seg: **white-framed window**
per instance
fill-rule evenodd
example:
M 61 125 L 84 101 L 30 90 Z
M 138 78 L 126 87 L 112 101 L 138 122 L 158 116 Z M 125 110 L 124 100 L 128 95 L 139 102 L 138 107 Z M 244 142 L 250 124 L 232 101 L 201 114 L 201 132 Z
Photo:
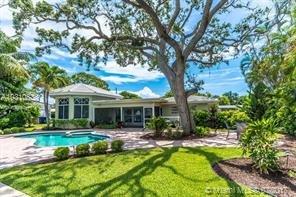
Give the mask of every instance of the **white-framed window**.
M 59 99 L 58 100 L 58 119 L 69 119 L 69 98 L 61 98 Z
M 74 98 L 74 118 L 89 118 L 89 98 L 82 98 L 76 97 L 78 98 Z
M 178 115 L 178 110 L 177 106 L 173 106 L 172 108 L 171 106 L 171 114 L 174 115 Z

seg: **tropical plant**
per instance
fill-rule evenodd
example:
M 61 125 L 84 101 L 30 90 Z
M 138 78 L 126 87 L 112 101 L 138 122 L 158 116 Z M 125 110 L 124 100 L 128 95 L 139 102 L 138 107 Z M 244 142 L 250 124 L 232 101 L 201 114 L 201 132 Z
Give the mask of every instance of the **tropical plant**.
M 49 100 L 49 94 L 50 90 L 62 87 L 68 84 L 69 84 L 69 79 L 67 75 L 66 71 L 56 66 L 50 66 L 48 63 L 44 62 L 39 62 L 34 64 L 30 67 L 30 71 L 32 75 L 32 79 L 31 80 L 33 84 L 33 87 L 37 88 L 41 88 L 43 92 L 44 106 L 47 122 L 47 127 L 49 128 L 50 121 Z
M 168 124 L 164 118 L 160 117 L 153 117 L 153 119 L 152 117 L 148 123 L 147 122 L 147 126 L 150 130 L 151 128 L 154 132 L 155 136 L 160 136 L 162 134 L 164 130 L 168 128 Z
M 17 75 L 20 81 L 21 80 L 25 80 L 29 78 L 29 75 L 24 66 L 29 61 L 30 57 L 33 57 L 28 53 L 18 52 L 18 48 L 20 47 L 20 39 L 14 39 L 10 38 L 4 34 L 1 30 L 0 33 L 0 77 L 1 81 L 10 77 Z
M 77 73 L 71 76 L 71 82 L 74 83 L 82 83 L 93 86 L 108 90 L 109 90 L 108 83 L 105 81 L 94 75 L 83 72 L 79 72 L 81 73 Z
M 6 122 L 6 124 L 1 124 L 0 127 L 5 128 L 17 126 L 23 126 L 27 123 L 30 123 L 33 118 L 36 118 L 38 112 L 34 113 L 28 113 L 33 111 L 31 110 L 37 107 L 33 105 L 31 93 L 25 86 L 28 81 L 29 75 L 25 67 L 25 66 L 32 56 L 29 53 L 19 52 L 20 42 L 21 40 L 18 38 L 11 38 L 7 36 L 1 31 L 0 32 L 0 122 Z M 12 123 L 16 123 L 15 125 Z
M 40 28 L 36 29 L 38 36 L 37 40 L 41 46 L 37 50 L 39 55 L 49 51 L 51 46 L 69 49 L 73 53 L 78 53 L 79 60 L 89 66 L 94 65 L 101 61 L 106 62 L 112 58 L 121 66 L 136 64 L 148 65 L 150 69 L 155 69 L 161 71 L 167 79 L 177 104 L 183 130 L 187 134 L 193 132 L 195 128 L 187 101 L 188 96 L 194 94 L 200 89 L 201 83 L 196 77 L 185 77 L 189 67 L 188 65 L 204 68 L 223 62 L 228 62 L 225 58 L 225 53 L 229 53 L 229 47 L 233 47 L 235 52 L 239 52 L 240 46 L 251 35 L 257 34 L 256 28 L 265 23 L 265 17 L 259 17 L 265 14 L 267 10 L 249 8 L 250 3 L 237 0 L 232 1 L 222 0 L 215 2 L 211 0 L 193 1 L 182 1 L 136 0 L 113 1 L 105 0 L 77 1 L 64 1 L 54 4 L 43 1 L 36 3 L 28 1 L 11 1 L 10 6 L 13 11 L 16 31 L 21 34 L 31 22 L 41 24 L 48 21 L 53 21 L 66 26 L 60 30 Z M 227 14 L 235 9 L 244 9 L 249 10 L 250 16 L 235 24 L 222 20 L 226 18 L 220 14 Z M 64 38 L 72 38 L 71 46 L 65 46 Z M 91 31 L 95 34 L 84 35 L 82 30 Z M 70 31 L 75 31 L 76 35 L 71 35 Z M 99 20 L 101 16 L 105 17 Z M 106 24 L 105 28 L 101 27 Z
M 248 125 L 246 131 L 242 134 L 241 139 L 241 146 L 243 150 L 243 154 L 249 154 L 253 162 L 255 167 L 262 173 L 269 173 L 270 171 L 274 171 L 278 169 L 278 152 L 274 146 L 276 140 L 276 136 L 275 131 L 276 133 L 274 122 L 270 119 L 263 119 L 259 121 L 255 121 Z

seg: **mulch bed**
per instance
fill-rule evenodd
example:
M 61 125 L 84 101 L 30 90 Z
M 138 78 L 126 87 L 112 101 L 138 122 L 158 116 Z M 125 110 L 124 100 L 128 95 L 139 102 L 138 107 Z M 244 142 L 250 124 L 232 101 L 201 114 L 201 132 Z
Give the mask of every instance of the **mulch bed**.
M 169 136 L 163 135 L 159 136 L 155 136 L 154 133 L 148 133 L 144 135 L 143 135 L 139 138 L 143 139 L 148 140 L 161 140 L 159 141 L 164 140 L 162 141 L 170 140 L 174 140 L 174 139 L 167 137 Z M 180 138 L 177 139 L 180 140 L 190 140 L 203 138 L 194 134 L 190 134 L 190 135 L 183 136 Z M 213 133 L 212 133 L 206 136 L 207 137 L 213 137 L 217 135 Z
M 235 182 L 240 183 L 254 189 L 264 192 L 273 196 L 286 197 L 292 196 L 296 196 L 296 177 L 288 176 L 289 172 L 296 172 L 296 155 L 291 155 L 287 157 L 281 157 L 279 162 L 280 166 L 280 170 L 277 172 L 271 173 L 268 175 L 264 174 L 260 174 L 253 166 L 251 160 L 246 158 L 241 158 L 233 159 L 222 161 L 214 165 L 213 168 L 216 172 L 219 175 Z M 280 140 L 283 142 L 281 146 L 277 147 L 281 150 L 296 150 L 296 143 L 295 138 L 285 137 Z

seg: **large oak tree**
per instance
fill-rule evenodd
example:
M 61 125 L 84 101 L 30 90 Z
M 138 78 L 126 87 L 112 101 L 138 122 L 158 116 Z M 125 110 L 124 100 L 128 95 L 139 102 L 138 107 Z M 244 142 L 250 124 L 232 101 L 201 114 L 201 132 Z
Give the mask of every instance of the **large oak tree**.
M 51 29 L 37 28 L 38 38 L 34 39 L 41 45 L 36 51 L 40 54 L 50 51 L 50 47 L 61 47 L 77 54 L 81 62 L 92 65 L 114 59 L 121 66 L 132 64 L 148 64 L 151 69 L 156 69 L 162 72 L 168 81 L 177 103 L 183 129 L 186 135 L 195 129 L 187 102 L 187 97 L 197 92 L 200 88 L 201 83 L 194 77 L 186 75 L 190 66 L 207 67 L 226 61 L 225 56 L 230 53 L 237 54 L 241 45 L 248 36 L 253 33 L 257 26 L 261 24 L 264 18 L 259 16 L 264 10 L 250 9 L 247 1 L 233 0 L 114 0 L 67 0 L 60 3 L 52 4 L 42 1 L 34 4 L 29 0 L 11 0 L 10 5 L 14 10 L 14 24 L 19 34 L 31 23 L 39 25 L 45 22 L 53 22 L 65 25 L 63 29 Z M 236 24 L 231 24 L 227 18 L 233 9 L 247 9 L 250 15 Z M 188 84 L 186 79 L 190 79 Z

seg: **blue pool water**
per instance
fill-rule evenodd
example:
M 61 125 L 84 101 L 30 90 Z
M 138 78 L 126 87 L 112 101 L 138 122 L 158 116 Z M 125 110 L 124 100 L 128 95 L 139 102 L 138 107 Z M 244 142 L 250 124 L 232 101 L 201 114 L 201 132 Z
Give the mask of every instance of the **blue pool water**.
M 100 135 L 95 135 L 90 133 L 80 134 L 75 134 L 69 135 L 65 133 L 50 133 L 42 134 L 44 133 L 40 134 L 31 134 L 20 136 L 18 137 L 25 138 L 32 138 L 36 140 L 34 144 L 41 147 L 58 146 L 73 146 L 81 144 L 90 143 L 97 141 L 100 141 L 105 140 L 110 138 L 108 136 Z

